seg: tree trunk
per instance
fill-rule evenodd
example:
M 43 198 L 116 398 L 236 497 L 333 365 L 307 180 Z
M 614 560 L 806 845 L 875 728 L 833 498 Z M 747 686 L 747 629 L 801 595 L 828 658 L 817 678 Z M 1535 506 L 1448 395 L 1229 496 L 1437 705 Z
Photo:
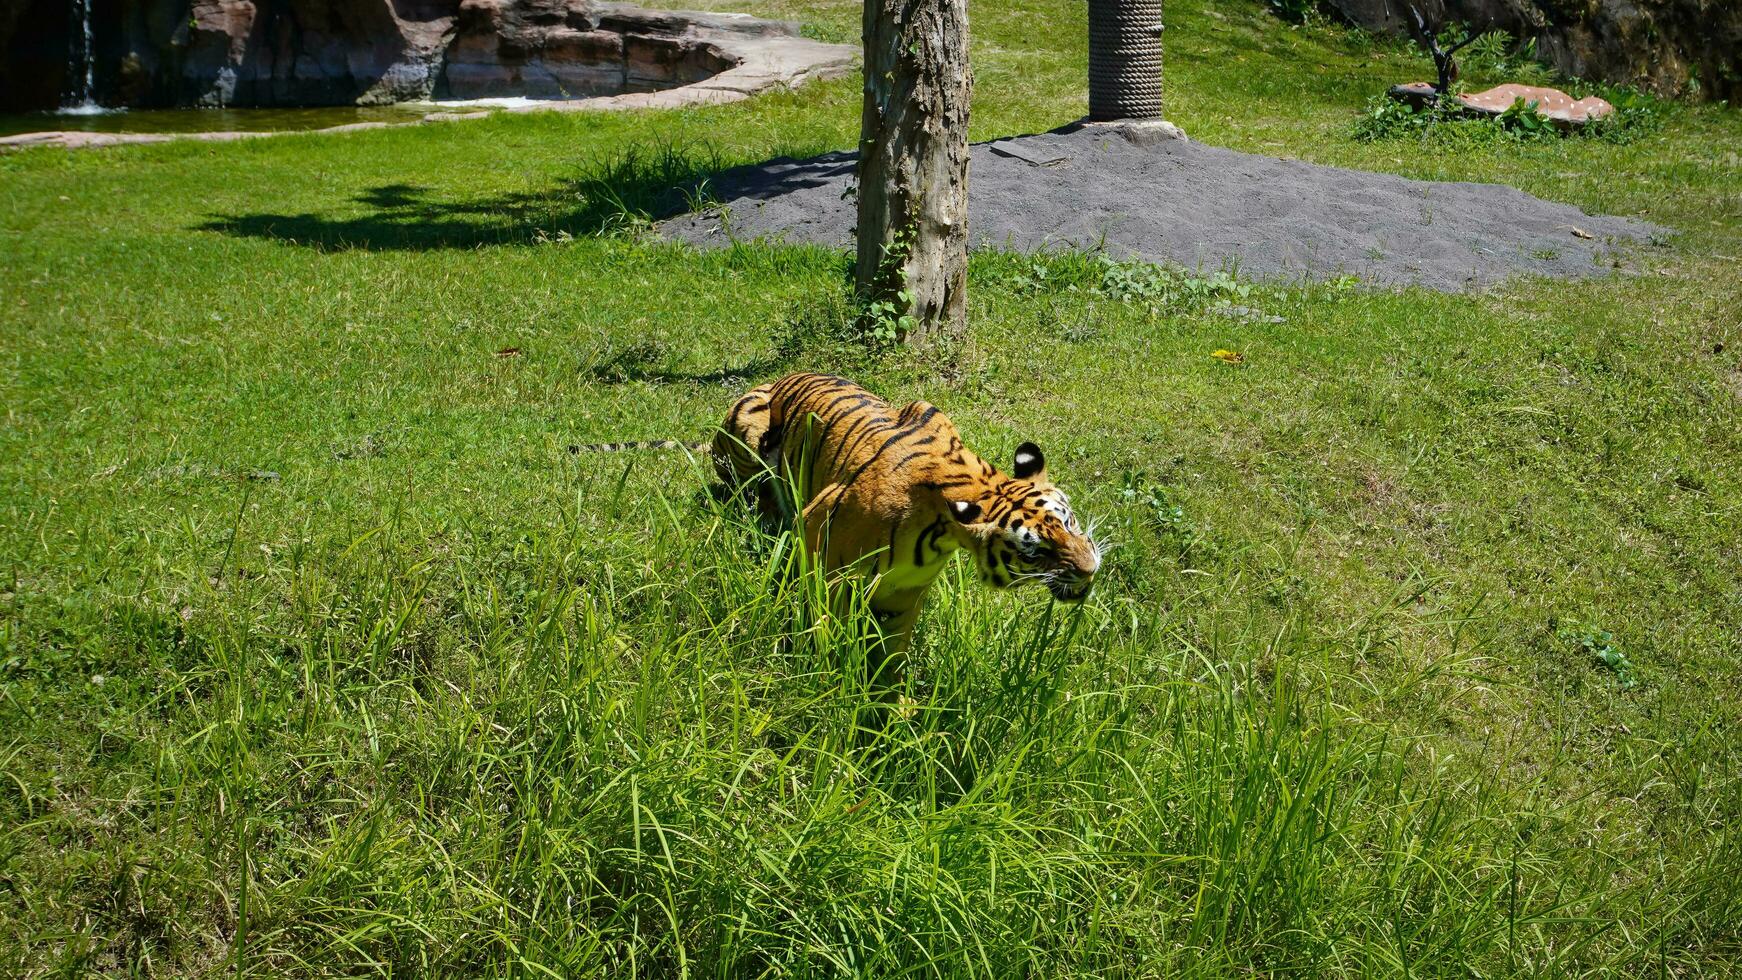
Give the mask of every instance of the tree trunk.
M 856 286 L 872 317 L 910 343 L 937 329 L 957 331 L 965 326 L 967 235 L 968 128 L 971 75 L 968 63 L 966 0 L 864 0 L 864 94 L 859 163 Z

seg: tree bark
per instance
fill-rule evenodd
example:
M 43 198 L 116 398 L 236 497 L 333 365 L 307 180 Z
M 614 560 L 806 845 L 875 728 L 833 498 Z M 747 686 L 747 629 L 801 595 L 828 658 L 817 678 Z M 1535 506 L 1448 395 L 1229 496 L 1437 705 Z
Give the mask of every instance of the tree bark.
M 862 302 L 891 304 L 897 314 L 892 325 L 903 340 L 913 342 L 936 330 L 960 331 L 965 325 L 967 245 L 968 128 L 971 75 L 968 61 L 966 0 L 864 0 L 864 94 L 859 163 L 856 283 Z

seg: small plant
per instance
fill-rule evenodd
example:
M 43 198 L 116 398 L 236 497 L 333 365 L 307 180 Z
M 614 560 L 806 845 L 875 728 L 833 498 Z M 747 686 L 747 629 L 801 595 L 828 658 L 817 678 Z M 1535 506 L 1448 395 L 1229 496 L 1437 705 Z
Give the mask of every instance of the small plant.
M 1635 88 L 1622 86 L 1588 86 L 1575 85 L 1569 87 L 1574 96 L 1598 95 L 1615 106 L 1615 111 L 1605 118 L 1593 121 L 1580 131 L 1581 135 L 1613 144 L 1627 144 L 1658 130 L 1663 124 L 1665 105 L 1658 97 Z
M 1499 116 L 1471 115 L 1461 104 L 1451 100 L 1418 108 L 1385 96 L 1377 96 L 1370 102 L 1367 109 L 1356 121 L 1352 134 L 1356 141 L 1366 143 L 1413 139 L 1445 148 L 1466 148 L 1508 143 L 1549 141 L 1558 138 L 1564 132 L 1550 120 L 1536 112 L 1534 104 L 1520 100 Z M 1591 126 L 1571 133 L 1590 134 L 1596 132 Z
M 1195 276 L 1167 267 L 1139 261 L 1119 261 L 1103 255 L 1100 259 L 1100 278 L 1093 288 L 1099 295 L 1116 301 L 1142 303 L 1149 306 L 1152 314 L 1163 311 L 1182 312 L 1198 309 L 1215 301 L 1244 300 L 1252 294 L 1252 285 L 1241 282 L 1223 270 L 1206 277 Z
M 1538 103 L 1519 98 L 1496 118 L 1496 123 L 1502 128 L 1520 138 L 1534 140 L 1555 136 L 1557 130 L 1554 122 L 1538 111 Z
M 1271 10 L 1275 15 L 1283 20 L 1293 24 L 1299 24 L 1305 22 L 1318 11 L 1318 0 L 1268 0 L 1268 4 Z
M 1120 498 L 1139 507 L 1142 514 L 1142 521 L 1165 542 L 1174 547 L 1182 562 L 1189 562 L 1195 553 L 1200 558 L 1209 557 L 1215 553 L 1214 544 L 1199 526 L 1173 498 L 1171 491 L 1163 484 L 1146 480 L 1144 474 L 1128 471 L 1121 476 Z
M 860 319 L 860 330 L 862 338 L 866 345 L 874 349 L 890 348 L 900 343 L 917 325 L 917 319 L 906 311 L 910 309 L 913 298 L 911 291 L 904 288 L 898 292 L 895 299 L 875 300 L 863 304 Z
M 1084 343 L 1095 339 L 1101 335 L 1092 318 L 1093 306 L 1085 310 L 1079 310 L 1076 316 L 1060 322 L 1058 335 L 1068 343 Z
M 1224 269 L 1205 276 L 1139 259 L 1119 259 L 1098 250 L 1050 253 L 1044 256 L 1018 257 L 1014 264 L 992 271 L 992 280 L 1022 295 L 1049 295 L 1077 292 L 1112 301 L 1144 305 L 1152 315 L 1191 313 L 1217 302 L 1228 303 L 1250 299 L 1256 287 Z
M 1056 278 L 1044 259 L 1037 257 L 1024 268 L 1018 269 L 1006 280 L 1014 291 L 1024 295 L 1032 295 L 1051 291 L 1051 287 Z
M 618 157 L 593 165 L 567 185 L 570 201 L 562 219 L 565 226 L 578 233 L 611 237 L 639 238 L 647 234 L 657 219 L 685 211 L 705 210 L 716 203 L 705 178 L 723 166 L 715 151 L 665 145 L 650 152 L 633 147 Z
M 1562 138 L 1582 138 L 1624 144 L 1656 130 L 1662 123 L 1663 103 L 1649 94 L 1618 86 L 1593 86 L 1572 82 L 1565 85 L 1574 98 L 1596 95 L 1611 103 L 1615 110 L 1607 116 L 1576 127 L 1563 128 L 1536 111 L 1535 105 L 1520 99 L 1498 116 L 1474 114 L 1453 98 L 1417 107 L 1383 95 L 1374 97 L 1355 122 L 1351 134 L 1357 142 L 1368 143 L 1412 139 L 1446 148 L 1466 148 L 1500 143 L 1547 142 Z
M 888 349 L 901 343 L 920 323 L 910 312 L 915 297 L 907 285 L 904 266 L 918 231 L 913 224 L 896 229 L 880 260 L 871 295 L 861 297 L 857 322 L 862 344 L 875 351 Z
M 1419 107 L 1383 95 L 1372 98 L 1362 115 L 1357 118 L 1352 135 L 1356 141 L 1366 143 L 1408 139 L 1427 139 L 1430 134 L 1437 135 L 1445 131 L 1440 127 L 1449 127 L 1459 122 L 1459 113 L 1442 104 L 1431 104 Z
M 1595 665 L 1605 668 L 1615 675 L 1618 686 L 1625 691 L 1639 686 L 1634 664 L 1624 650 L 1617 647 L 1612 633 L 1587 624 L 1572 623 L 1562 626 L 1556 633 L 1564 641 L 1569 641 L 1588 655 Z
M 804 359 L 846 367 L 864 362 L 867 355 L 878 352 L 866 340 L 864 320 L 865 310 L 844 290 L 831 290 L 809 297 L 796 306 L 786 318 L 775 340 L 774 361 L 780 364 L 792 364 Z
M 1470 42 L 1460 60 L 1468 75 L 1497 78 L 1504 81 L 1536 85 L 1545 84 L 1553 80 L 1553 72 L 1538 59 L 1535 39 L 1529 39 L 1521 44 L 1506 31 L 1496 30 L 1483 33 Z

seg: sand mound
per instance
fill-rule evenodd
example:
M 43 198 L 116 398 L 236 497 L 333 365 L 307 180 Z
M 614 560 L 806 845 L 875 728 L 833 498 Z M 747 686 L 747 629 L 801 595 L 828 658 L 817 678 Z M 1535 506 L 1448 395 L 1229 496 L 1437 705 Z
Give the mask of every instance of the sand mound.
M 1252 277 L 1325 279 L 1348 274 L 1383 285 L 1420 285 L 1449 292 L 1489 284 L 1519 273 L 1568 278 L 1603 275 L 1628 266 L 1624 252 L 1669 230 L 1634 219 L 1589 215 L 1575 207 L 1541 200 L 1504 185 L 1423 181 L 1236 152 L 1128 126 L 1076 126 L 1049 133 L 976 144 L 972 150 L 969 229 L 973 244 L 1025 250 L 1103 247 L 1116 254 L 1204 269 L 1235 268 Z M 839 152 L 805 160 L 781 159 L 715 174 L 708 186 L 724 207 L 663 222 L 663 235 L 705 246 L 727 245 L 732 239 L 768 239 L 846 247 L 852 242 L 855 212 L 850 194 L 855 155 Z

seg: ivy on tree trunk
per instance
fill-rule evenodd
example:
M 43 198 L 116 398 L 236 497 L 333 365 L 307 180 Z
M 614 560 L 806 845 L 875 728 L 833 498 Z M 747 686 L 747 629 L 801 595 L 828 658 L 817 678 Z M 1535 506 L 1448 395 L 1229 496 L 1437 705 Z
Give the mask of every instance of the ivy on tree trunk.
M 876 327 L 911 342 L 936 329 L 956 331 L 964 327 L 967 243 L 968 118 L 972 82 L 968 61 L 966 0 L 864 0 L 864 96 L 857 186 L 858 200 L 856 287 Z

